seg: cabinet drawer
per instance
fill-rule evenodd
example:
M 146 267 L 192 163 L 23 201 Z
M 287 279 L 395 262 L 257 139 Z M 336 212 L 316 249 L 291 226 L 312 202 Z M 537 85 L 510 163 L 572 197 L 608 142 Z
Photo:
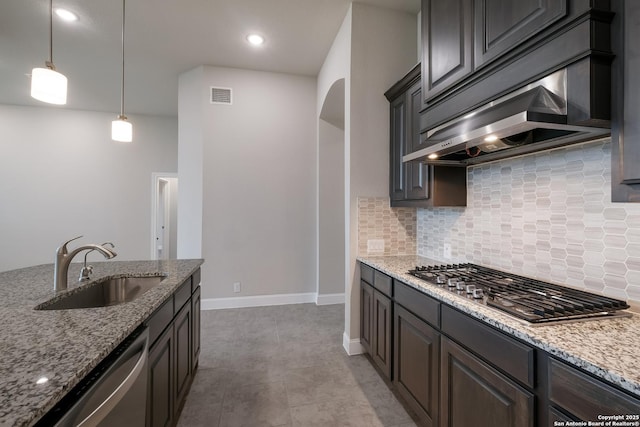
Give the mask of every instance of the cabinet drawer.
M 534 387 L 534 376 L 535 372 L 534 349 L 523 344 L 447 306 L 443 306 L 442 311 L 442 331 L 471 350 L 478 355 L 529 387 Z
M 393 295 L 392 286 L 392 278 L 378 271 L 374 271 L 374 288 L 386 295 L 390 297 Z
M 181 309 L 191 296 L 191 277 L 186 280 L 174 294 L 175 303 L 174 304 L 174 308 L 173 312 L 176 313 Z
M 434 299 L 418 291 L 399 281 L 395 281 L 395 301 L 423 320 L 436 327 L 440 327 L 440 303 Z
M 614 414 L 621 415 L 638 415 L 640 411 L 640 401 L 591 376 L 554 359 L 550 359 L 548 375 L 549 387 L 549 399 L 555 404 L 561 407 L 582 420 L 597 420 L 597 416 Z
M 170 324 L 173 318 L 173 295 L 166 301 L 151 315 L 147 321 L 147 323 L 149 330 L 149 341 L 151 347 L 161 334 L 166 327 Z
M 361 264 L 361 279 L 368 283 L 368 284 L 373 285 L 374 281 L 374 269 L 371 267 L 367 265 L 363 264 Z

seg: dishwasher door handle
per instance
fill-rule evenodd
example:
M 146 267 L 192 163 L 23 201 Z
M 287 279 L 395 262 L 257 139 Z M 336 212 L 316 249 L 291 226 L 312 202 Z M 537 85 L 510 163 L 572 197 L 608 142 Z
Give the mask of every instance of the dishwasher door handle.
M 138 360 L 126 377 L 100 405 L 84 419 L 76 425 L 78 427 L 86 427 L 98 425 L 112 411 L 128 392 L 145 369 L 147 369 L 148 351 L 148 334 L 144 334 L 144 342 L 141 353 Z

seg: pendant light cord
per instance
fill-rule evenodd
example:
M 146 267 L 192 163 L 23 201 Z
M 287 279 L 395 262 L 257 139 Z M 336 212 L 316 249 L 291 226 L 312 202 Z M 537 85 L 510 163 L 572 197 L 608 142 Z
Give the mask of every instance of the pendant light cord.
M 49 61 L 50 62 L 46 63 L 47 67 L 53 70 L 55 70 L 55 68 L 53 64 L 53 0 L 50 0 L 50 13 L 49 42 L 50 40 L 49 47 Z
M 120 115 L 124 117 L 124 99 L 125 93 L 124 89 L 125 85 L 125 30 L 125 0 L 123 0 L 122 15 L 122 68 L 121 91 L 121 108 Z

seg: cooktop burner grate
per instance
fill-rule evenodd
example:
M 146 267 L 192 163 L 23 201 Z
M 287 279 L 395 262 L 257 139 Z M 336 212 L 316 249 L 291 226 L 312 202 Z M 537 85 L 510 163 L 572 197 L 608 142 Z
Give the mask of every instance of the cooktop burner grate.
M 421 266 L 409 271 L 412 275 L 432 284 L 441 287 L 482 304 L 498 309 L 533 324 L 543 324 L 553 322 L 585 320 L 601 318 L 628 316 L 632 314 L 620 311 L 630 308 L 628 304 L 624 301 L 516 275 L 473 264 L 450 264 L 449 265 Z

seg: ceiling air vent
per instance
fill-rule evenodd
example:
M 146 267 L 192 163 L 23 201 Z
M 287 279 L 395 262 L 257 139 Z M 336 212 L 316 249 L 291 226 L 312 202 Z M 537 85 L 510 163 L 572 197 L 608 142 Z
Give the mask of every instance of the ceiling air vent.
M 232 105 L 232 88 L 211 87 L 210 100 L 210 104 L 217 104 Z

